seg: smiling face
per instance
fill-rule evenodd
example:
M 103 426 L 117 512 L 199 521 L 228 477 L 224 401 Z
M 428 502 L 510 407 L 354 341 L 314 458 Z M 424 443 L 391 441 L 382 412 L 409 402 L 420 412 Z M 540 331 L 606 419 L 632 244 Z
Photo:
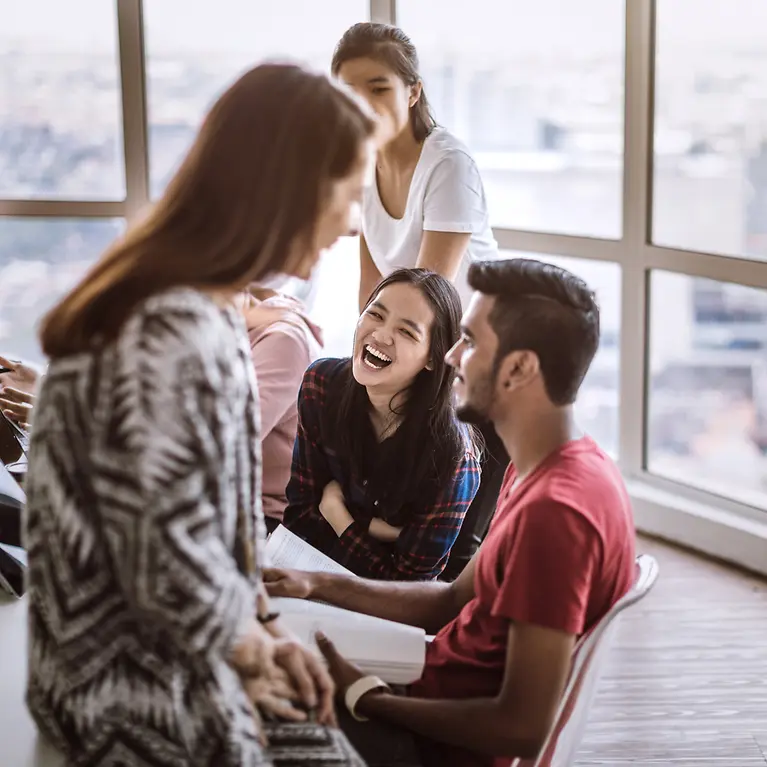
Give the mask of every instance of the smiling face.
M 392 397 L 408 388 L 423 369 L 431 369 L 430 358 L 431 332 L 434 319 L 434 310 L 419 289 L 407 283 L 394 283 L 385 286 L 365 309 L 358 322 L 355 334 L 352 370 L 355 380 L 369 390 L 373 389 L 378 393 L 389 393 Z
M 475 292 L 463 317 L 461 337 L 446 356 L 446 362 L 455 369 L 454 390 L 457 416 L 464 422 L 480 424 L 493 418 L 498 396 L 498 376 L 495 363 L 498 346 L 498 339 L 489 321 L 494 299 Z
M 365 58 L 350 59 L 343 63 L 338 71 L 338 77 L 359 95 L 365 99 L 379 117 L 379 128 L 377 138 L 381 146 L 387 144 L 406 130 L 410 129 L 410 111 L 420 98 L 422 86 L 420 82 L 409 86 L 394 72 L 384 64 L 373 58 Z

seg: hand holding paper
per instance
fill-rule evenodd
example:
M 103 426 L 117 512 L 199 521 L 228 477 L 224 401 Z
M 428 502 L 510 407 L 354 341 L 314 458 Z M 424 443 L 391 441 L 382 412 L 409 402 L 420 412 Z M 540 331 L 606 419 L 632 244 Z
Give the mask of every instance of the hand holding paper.
M 425 660 L 426 636 L 422 629 L 347 610 L 311 600 L 313 576 L 317 573 L 333 573 L 355 578 L 354 574 L 280 525 L 272 534 L 266 547 L 267 557 L 272 566 L 280 569 L 265 569 L 264 580 L 270 595 L 275 597 L 272 607 L 280 613 L 282 622 L 303 642 L 316 647 L 316 634 L 319 630 L 332 641 L 339 654 L 366 674 L 376 675 L 393 684 L 407 684 L 420 678 Z

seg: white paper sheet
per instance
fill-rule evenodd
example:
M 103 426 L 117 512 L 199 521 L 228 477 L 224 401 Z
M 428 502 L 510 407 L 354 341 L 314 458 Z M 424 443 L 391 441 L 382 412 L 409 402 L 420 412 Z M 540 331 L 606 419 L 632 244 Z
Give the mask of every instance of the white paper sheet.
M 342 656 L 359 667 L 364 673 L 377 675 L 392 684 L 408 684 L 420 678 L 425 661 L 426 635 L 422 629 L 350 611 L 322 603 L 295 599 L 280 598 L 272 600 L 283 621 L 305 644 L 315 645 L 315 633 L 321 630 L 334 644 Z
M 353 573 L 291 532 L 281 524 L 274 531 L 270 536 L 266 546 L 266 552 L 269 564 L 274 567 L 280 568 L 353 575 Z

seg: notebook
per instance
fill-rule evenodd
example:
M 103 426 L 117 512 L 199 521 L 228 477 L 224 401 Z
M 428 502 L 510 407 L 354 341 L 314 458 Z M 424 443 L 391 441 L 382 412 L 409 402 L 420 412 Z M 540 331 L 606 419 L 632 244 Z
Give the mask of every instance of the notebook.
M 306 644 L 315 646 L 315 633 L 320 630 L 334 643 L 340 654 L 367 674 L 377 675 L 390 684 L 409 684 L 420 678 L 425 663 L 426 635 L 423 629 L 354 612 L 320 602 L 276 597 L 272 603 L 280 613 L 282 621 Z M 357 578 L 353 573 L 288 530 L 280 524 L 271 535 L 267 543 L 266 550 L 268 560 L 273 567 L 308 571 L 331 572 Z

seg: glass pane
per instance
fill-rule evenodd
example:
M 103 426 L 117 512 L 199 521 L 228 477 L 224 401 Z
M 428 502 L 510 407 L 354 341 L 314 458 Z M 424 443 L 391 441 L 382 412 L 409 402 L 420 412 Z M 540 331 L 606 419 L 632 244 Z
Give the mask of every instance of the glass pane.
M 763 42 L 767 23 L 767 4 L 762 0 L 659 0 L 657 19 L 657 55 L 654 148 L 653 241 L 660 245 L 767 260 L 767 93 L 766 89 L 767 49 Z
M 497 226 L 619 239 L 622 231 L 623 91 L 624 61 L 624 3 L 617 0 L 504 0 L 397 0 L 397 22 L 412 37 L 419 53 L 426 90 L 438 121 L 468 143 L 480 167 L 487 192 L 492 223 Z
M 15 198 L 124 199 L 125 189 L 121 108 L 115 3 L 104 0 L 38 0 L 31 2 L 0 0 L 0 197 Z
M 311 292 L 306 301 L 312 319 L 318 323 L 323 330 L 324 342 L 323 355 L 331 357 L 346 357 L 351 355 L 354 330 L 358 318 L 359 270 L 359 237 L 342 237 L 332 249 L 323 255 L 313 274 Z
M 43 359 L 37 340 L 37 323 L 48 309 L 79 279 L 123 229 L 123 220 L 18 218 L 0 218 L 0 354 L 40 363 Z
M 650 357 L 650 384 L 647 462 L 649 471 L 767 509 L 767 291 L 666 272 L 654 272 L 651 279 Z
M 619 435 L 619 375 L 621 270 L 619 265 L 615 263 L 532 253 L 521 253 L 510 251 L 502 251 L 502 258 L 531 258 L 554 264 L 573 273 L 585 281 L 596 294 L 600 310 L 601 339 L 599 348 L 580 390 L 575 409 L 578 425 L 589 434 L 614 458 L 618 457 Z
M 322 3 L 315 0 L 282 0 L 278 3 L 255 3 L 250 0 L 218 0 L 213 7 L 208 3 L 191 3 L 186 0 L 145 0 L 143 5 L 146 41 L 151 194 L 155 197 L 161 193 L 190 145 L 207 110 L 218 95 L 246 69 L 267 58 L 295 59 L 319 69 L 328 70 L 333 49 L 344 31 L 354 23 L 369 19 L 369 0 L 335 0 L 331 3 Z

